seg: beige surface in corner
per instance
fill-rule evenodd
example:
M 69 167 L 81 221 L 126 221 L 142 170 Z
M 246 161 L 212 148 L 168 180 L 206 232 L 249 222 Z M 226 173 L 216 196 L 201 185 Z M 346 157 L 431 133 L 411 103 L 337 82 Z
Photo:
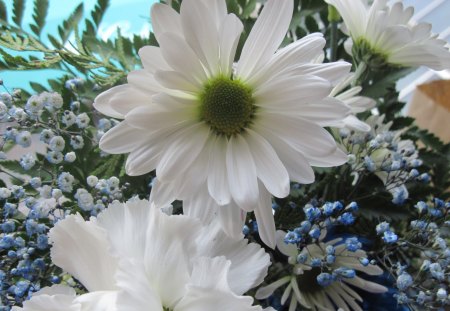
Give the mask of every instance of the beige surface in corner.
M 408 113 L 408 115 L 415 118 L 417 125 L 421 128 L 429 130 L 446 143 L 450 142 L 450 80 L 440 80 L 418 86 L 418 87 L 414 93 Z

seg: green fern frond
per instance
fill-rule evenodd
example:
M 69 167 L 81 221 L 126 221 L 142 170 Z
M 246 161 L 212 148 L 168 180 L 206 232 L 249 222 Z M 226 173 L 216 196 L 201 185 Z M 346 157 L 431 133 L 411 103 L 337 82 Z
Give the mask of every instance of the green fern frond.
M 14 0 L 13 3 L 13 15 L 12 19 L 14 23 L 18 26 L 21 26 L 22 21 L 24 12 L 25 10 L 25 0 Z
M 34 8 L 33 19 L 35 24 L 31 24 L 30 27 L 33 33 L 37 35 L 39 37 L 45 24 L 46 17 L 48 12 L 49 3 L 48 0 L 35 0 L 34 4 Z
M 7 13 L 6 6 L 3 0 L 0 0 L 0 19 L 4 21 L 7 21 Z

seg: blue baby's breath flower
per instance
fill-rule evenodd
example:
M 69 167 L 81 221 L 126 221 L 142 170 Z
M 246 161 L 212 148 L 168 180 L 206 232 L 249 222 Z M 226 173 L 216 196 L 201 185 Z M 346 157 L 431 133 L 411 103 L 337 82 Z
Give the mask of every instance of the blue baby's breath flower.
M 400 291 L 404 291 L 408 288 L 413 284 L 413 280 L 410 274 L 403 272 L 403 273 L 399 275 L 396 282 L 397 286 L 397 287 Z
M 328 273 L 324 272 L 322 272 L 316 277 L 318 284 L 324 287 L 331 285 L 333 282 L 334 281 L 332 275 Z
M 391 244 L 397 242 L 398 238 L 398 236 L 393 232 L 389 230 L 387 231 L 385 231 L 383 235 L 383 239 L 386 243 Z
M 361 248 L 362 246 L 362 245 L 356 237 L 350 237 L 352 238 L 347 238 L 345 241 L 346 248 L 348 251 L 355 252 Z

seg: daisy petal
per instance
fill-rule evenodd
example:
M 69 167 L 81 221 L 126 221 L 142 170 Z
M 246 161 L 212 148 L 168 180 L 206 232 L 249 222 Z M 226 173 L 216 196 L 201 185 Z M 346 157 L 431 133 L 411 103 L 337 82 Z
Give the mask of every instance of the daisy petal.
M 179 72 L 187 78 L 189 78 L 192 84 L 202 83 L 202 81 L 206 81 L 207 77 L 202 65 L 195 53 L 185 40 L 178 35 L 171 33 L 164 33 L 159 40 L 160 45 L 163 56 L 167 62 L 174 70 Z
M 245 210 L 253 210 L 259 199 L 259 194 L 257 180 L 257 174 L 255 164 L 248 145 L 244 138 L 240 135 L 230 137 L 227 148 L 226 155 L 226 162 L 229 186 L 232 197 L 239 207 Z
M 246 139 L 252 154 L 255 164 L 258 178 L 261 180 L 269 192 L 275 196 L 281 198 L 286 197 L 290 191 L 290 184 L 288 172 L 272 147 L 265 139 L 255 132 L 249 129 L 247 131 L 247 135 Z
M 157 175 L 162 182 L 176 179 L 180 173 L 185 172 L 198 156 L 202 149 L 209 135 L 209 131 L 204 124 L 200 123 L 186 128 L 171 136 L 167 148 L 161 156 L 160 160 L 156 169 Z
M 150 73 L 154 73 L 158 70 L 169 70 L 170 68 L 162 55 L 159 47 L 151 46 L 145 46 L 140 49 L 138 53 L 140 57 L 143 64 L 145 70 L 149 71 Z
M 293 12 L 293 0 L 269 0 L 265 5 L 260 15 L 250 33 L 242 50 L 241 57 L 237 66 L 237 72 L 238 76 L 245 80 L 249 77 L 272 57 L 273 54 L 281 44 L 288 29 Z
M 194 0 L 186 0 L 181 3 L 180 15 L 181 15 L 182 28 L 186 41 L 195 53 L 207 70 L 210 76 L 215 76 L 218 72 L 219 57 L 218 32 L 218 27 L 213 15 L 209 11 L 208 7 L 202 1 Z
M 211 149 L 211 153 L 209 158 L 208 171 L 208 190 L 211 195 L 214 199 L 219 205 L 224 205 L 229 204 L 231 200 L 231 196 L 228 184 L 227 170 L 226 165 L 226 152 L 227 144 L 226 139 L 221 137 L 217 137 L 214 141 L 214 145 Z
M 159 43 L 161 35 L 167 32 L 176 33 L 174 34 L 181 33 L 182 30 L 180 17 L 178 13 L 168 5 L 156 3 L 152 6 L 151 13 L 151 19 L 153 31 Z
M 232 71 L 232 67 L 236 51 L 243 28 L 242 22 L 233 14 L 228 14 L 221 25 L 219 32 L 219 38 L 220 60 L 221 73 L 225 76 L 230 76 Z
M 274 219 L 272 211 L 272 200 L 271 195 L 260 183 L 259 189 L 260 197 L 257 208 L 254 211 L 261 239 L 266 245 L 274 249 L 276 245 L 276 231 Z

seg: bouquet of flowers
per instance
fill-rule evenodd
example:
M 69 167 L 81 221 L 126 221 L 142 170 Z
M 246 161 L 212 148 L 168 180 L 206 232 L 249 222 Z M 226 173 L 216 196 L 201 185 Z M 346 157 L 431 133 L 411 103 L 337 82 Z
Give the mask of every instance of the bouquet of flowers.
M 44 85 L 36 73 L 31 92 L 12 88 L 1 79 L 0 108 L 1 135 L 0 170 L 3 174 L 0 184 L 0 310 L 146 311 L 355 310 L 446 310 L 450 304 L 450 251 L 448 247 L 450 219 L 450 145 L 415 125 L 414 119 L 404 116 L 395 83 L 420 65 L 436 70 L 450 69 L 450 52 L 446 41 L 431 33 L 431 24 L 412 23 L 413 8 L 380 0 L 173 0 L 154 4 L 151 9 L 151 32 L 146 37 L 117 35 L 105 41 L 97 33 L 110 1 L 99 0 L 89 16 L 83 16 L 83 3 L 57 28 L 58 36 L 41 34 L 49 6 L 48 0 L 34 0 L 33 24 L 23 27 L 25 0 L 0 1 L 0 68 L 10 70 L 60 69 L 64 74 Z M 14 159 L 14 150 L 22 153 Z

